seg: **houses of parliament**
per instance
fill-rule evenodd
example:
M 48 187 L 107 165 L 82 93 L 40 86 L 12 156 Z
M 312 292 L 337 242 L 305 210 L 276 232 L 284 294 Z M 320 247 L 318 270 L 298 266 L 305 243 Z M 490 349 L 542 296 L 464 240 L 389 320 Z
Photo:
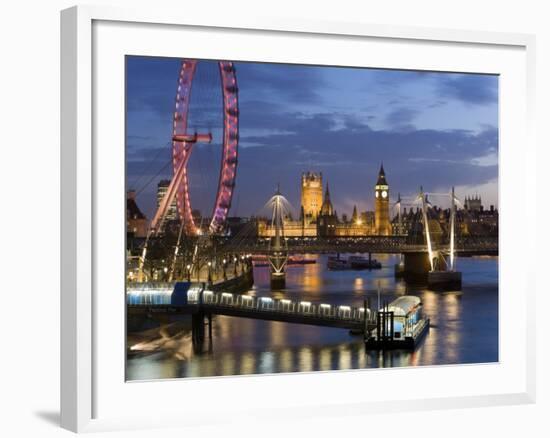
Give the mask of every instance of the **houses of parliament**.
M 406 208 L 396 213 L 390 206 L 390 189 L 383 166 L 381 165 L 373 190 L 374 204 L 374 211 L 359 212 L 355 205 L 351 216 L 344 214 L 339 215 L 334 208 L 328 183 L 324 182 L 322 173 L 306 172 L 301 175 L 301 204 L 298 218 L 286 217 L 283 224 L 285 237 L 353 237 L 398 235 L 423 239 L 422 213 L 418 206 Z M 484 208 L 480 196 L 466 196 L 462 209 L 457 209 L 456 218 L 459 233 L 463 236 L 498 236 L 499 212 L 492 204 L 488 210 Z M 145 238 L 149 222 L 136 203 L 136 193 L 129 190 L 127 200 L 127 230 L 132 237 Z M 227 223 L 228 234 L 235 235 L 245 226 L 253 225 L 256 237 L 271 237 L 275 234 L 268 218 L 251 218 L 229 217 Z M 427 213 L 429 221 L 430 233 L 433 241 L 447 238 L 449 225 L 450 209 L 441 209 L 434 205 Z M 176 235 L 180 228 L 176 213 L 175 202 L 168 213 L 163 231 L 167 230 Z M 157 206 L 165 194 L 169 181 L 163 180 L 158 183 Z M 195 221 L 200 222 L 200 212 L 194 211 Z
M 284 233 L 286 237 L 347 237 L 373 235 L 390 235 L 392 231 L 390 216 L 389 187 L 383 166 L 381 165 L 376 183 L 374 187 L 375 210 L 358 213 L 356 205 L 350 218 L 345 213 L 339 218 L 337 213 L 333 206 L 328 183 L 326 183 L 323 196 L 323 178 L 322 173 L 306 172 L 301 175 L 301 202 L 300 217 L 297 221 L 289 217 L 284 220 Z M 258 236 L 263 237 L 270 237 L 274 233 L 266 219 L 258 222 Z

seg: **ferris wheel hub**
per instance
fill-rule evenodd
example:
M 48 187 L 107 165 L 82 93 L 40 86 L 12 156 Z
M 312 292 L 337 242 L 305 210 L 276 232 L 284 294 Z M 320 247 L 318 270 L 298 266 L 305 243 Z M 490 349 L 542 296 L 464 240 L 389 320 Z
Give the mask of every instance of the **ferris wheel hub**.
M 206 143 L 212 143 L 212 133 L 201 134 L 195 133 L 193 134 L 188 134 L 174 135 L 171 141 L 176 142 L 199 143 L 199 142 Z

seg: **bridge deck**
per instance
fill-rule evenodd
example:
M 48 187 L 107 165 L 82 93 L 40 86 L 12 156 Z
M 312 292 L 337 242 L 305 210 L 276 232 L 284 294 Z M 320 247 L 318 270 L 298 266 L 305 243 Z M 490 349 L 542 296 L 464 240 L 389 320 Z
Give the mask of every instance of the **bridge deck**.
M 286 244 L 289 253 L 332 253 L 336 252 L 347 253 L 390 253 L 427 252 L 427 246 L 421 242 L 417 244 L 409 242 L 406 236 L 366 236 L 368 237 L 300 238 L 286 238 Z M 483 238 L 458 238 L 455 245 L 455 251 L 461 255 L 498 255 L 498 237 L 485 237 Z M 220 242 L 220 249 L 225 252 L 246 253 L 258 254 L 269 253 L 269 239 L 242 239 L 237 242 L 230 240 Z M 440 244 L 434 243 L 433 249 L 445 252 L 449 250 L 449 243 Z
M 278 300 L 267 297 L 257 297 L 219 292 L 195 290 L 189 289 L 187 304 L 175 304 L 149 297 L 144 299 L 142 303 L 134 297 L 128 300 L 128 314 L 146 313 L 155 314 L 212 314 L 273 321 L 357 330 L 372 329 L 376 324 L 376 314 L 369 309 L 365 309 L 343 305 L 315 304 L 303 301 L 298 302 L 284 299 Z

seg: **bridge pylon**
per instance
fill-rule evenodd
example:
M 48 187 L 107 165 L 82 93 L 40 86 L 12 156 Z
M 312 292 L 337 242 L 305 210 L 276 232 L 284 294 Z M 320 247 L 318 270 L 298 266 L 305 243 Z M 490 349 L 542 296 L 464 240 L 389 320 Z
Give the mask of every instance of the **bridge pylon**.
M 458 200 L 455 195 L 454 187 L 453 186 L 450 195 L 451 204 L 450 206 L 449 229 L 449 247 L 448 251 L 449 261 L 448 264 L 443 254 L 440 255 L 441 262 L 436 266 L 440 269 L 432 269 L 428 274 L 428 286 L 433 289 L 452 290 L 461 289 L 462 283 L 462 272 L 456 271 L 455 260 L 456 255 L 455 252 L 455 227 L 456 204 Z
M 286 283 L 286 273 L 285 271 L 288 260 L 288 249 L 286 240 L 284 236 L 284 222 L 285 212 L 288 208 L 288 201 L 282 195 L 278 186 L 276 193 L 269 201 L 272 208 L 272 214 L 271 229 L 274 230 L 274 235 L 270 240 L 268 251 L 268 257 L 270 268 L 270 277 L 272 289 L 281 289 L 285 287 Z
M 455 270 L 456 247 L 455 242 L 455 228 L 456 202 L 458 201 L 455 195 L 453 186 L 450 194 L 451 202 L 449 221 L 449 243 L 447 247 L 441 242 L 432 239 L 428 209 L 432 207 L 427 199 L 427 195 L 420 186 L 420 191 L 416 200 L 421 202 L 422 212 L 422 220 L 424 229 L 425 249 L 421 251 L 413 251 L 407 252 L 404 256 L 404 262 L 402 267 L 396 268 L 396 275 L 402 276 L 411 281 L 415 282 L 419 281 L 426 282 L 429 288 L 440 290 L 456 290 L 461 288 L 461 283 L 462 277 L 461 273 Z M 449 260 L 446 257 L 448 254 Z

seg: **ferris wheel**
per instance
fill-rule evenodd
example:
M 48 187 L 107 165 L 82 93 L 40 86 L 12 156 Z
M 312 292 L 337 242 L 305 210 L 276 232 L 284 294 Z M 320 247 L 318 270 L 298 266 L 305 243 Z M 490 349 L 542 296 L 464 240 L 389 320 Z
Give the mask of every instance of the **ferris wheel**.
M 173 118 L 172 137 L 172 157 L 173 177 L 151 223 L 150 230 L 153 235 L 159 229 L 170 205 L 176 200 L 178 215 L 188 234 L 197 235 L 202 231 L 194 219 L 190 193 L 190 180 L 189 161 L 197 143 L 212 143 L 212 131 L 202 132 L 193 131 L 188 124 L 193 115 L 191 100 L 197 68 L 202 61 L 183 59 L 179 73 Z M 222 231 L 230 209 L 235 185 L 238 157 L 239 127 L 238 90 L 235 66 L 229 61 L 216 61 L 221 87 L 221 109 L 223 114 L 221 124 L 221 162 L 210 222 L 207 229 L 208 234 L 216 234 Z
M 218 233 L 223 227 L 229 211 L 235 185 L 238 158 L 239 125 L 238 92 L 236 73 L 233 63 L 228 61 L 218 61 L 218 66 L 220 77 L 222 93 L 223 117 L 223 127 L 220 171 L 215 199 L 210 222 L 208 229 L 210 233 Z M 184 223 L 189 233 L 197 234 L 198 228 L 193 217 L 193 211 L 190 197 L 189 180 L 187 165 L 193 150 L 193 146 L 198 142 L 212 142 L 212 133 L 190 133 L 188 125 L 192 87 L 196 70 L 200 61 L 187 59 L 182 61 L 178 83 L 173 121 L 172 156 L 174 175 L 182 168 L 181 182 L 177 188 L 176 196 L 178 213 L 180 218 Z

